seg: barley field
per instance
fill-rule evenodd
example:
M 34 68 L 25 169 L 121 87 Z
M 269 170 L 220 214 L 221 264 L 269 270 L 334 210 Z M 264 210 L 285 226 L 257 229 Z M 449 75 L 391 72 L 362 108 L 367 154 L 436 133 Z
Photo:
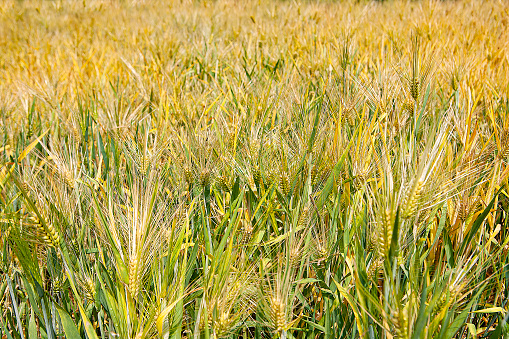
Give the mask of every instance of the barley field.
M 454 338 L 509 338 L 509 3 L 505 1 L 302 1 L 263 0 L 141 1 L 87 0 L 0 1 L 0 339 L 289 338 L 443 339 Z

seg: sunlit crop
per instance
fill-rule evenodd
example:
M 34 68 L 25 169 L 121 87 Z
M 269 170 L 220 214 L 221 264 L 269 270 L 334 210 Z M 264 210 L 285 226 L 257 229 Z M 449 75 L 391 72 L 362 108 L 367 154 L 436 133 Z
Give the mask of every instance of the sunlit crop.
M 0 1 L 0 339 L 83 338 L 93 339 L 194 338 L 505 338 L 509 336 L 509 3 L 502 1 L 227 1 L 7 1 Z

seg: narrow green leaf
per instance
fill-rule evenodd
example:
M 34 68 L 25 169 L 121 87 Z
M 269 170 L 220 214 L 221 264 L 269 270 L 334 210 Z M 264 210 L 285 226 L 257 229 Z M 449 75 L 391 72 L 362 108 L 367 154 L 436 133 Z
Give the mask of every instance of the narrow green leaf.
M 0 333 L 3 333 L 7 339 L 13 339 L 6 327 L 2 314 L 0 314 Z
M 395 256 L 397 252 L 399 245 L 399 215 L 400 211 L 398 207 L 396 214 L 392 235 L 391 242 L 389 250 L 389 258 L 388 262 L 391 263 L 391 261 Z
M 463 253 L 466 248 L 470 243 L 472 239 L 479 229 L 485 220 L 487 216 L 493 207 L 496 199 L 502 188 L 501 187 L 494 195 L 492 199 L 488 205 L 481 214 L 477 217 L 475 221 L 461 245 L 460 249 L 457 253 Z
M 454 336 L 457 332 L 465 323 L 466 319 L 473 304 L 478 301 L 479 295 L 484 291 L 485 287 L 484 285 L 471 299 L 471 300 L 467 306 L 454 320 L 447 328 L 446 335 L 445 333 L 445 338 L 453 338 Z
M 480 310 L 475 311 L 472 313 L 501 313 L 505 314 L 507 311 L 504 309 L 500 307 L 491 307 L 493 308 L 488 308 Z
M 37 339 L 37 331 L 35 319 L 35 315 L 33 310 L 31 310 L 31 314 L 29 322 L 28 337 L 30 339 Z
M 313 278 L 306 278 L 298 280 L 294 282 L 292 283 L 294 284 L 306 284 L 315 282 L 319 282 L 320 280 Z
M 423 286 L 421 294 L 421 298 L 420 302 L 419 311 L 414 331 L 412 335 L 412 339 L 418 339 L 420 336 L 426 324 L 429 315 L 426 309 L 427 308 L 426 304 L 427 296 L 427 284 L 426 279 L 423 279 Z
M 56 308 L 60 317 L 61 322 L 65 332 L 66 338 L 70 339 L 81 338 L 81 337 L 77 328 L 72 319 L 66 311 L 59 306 L 55 305 Z

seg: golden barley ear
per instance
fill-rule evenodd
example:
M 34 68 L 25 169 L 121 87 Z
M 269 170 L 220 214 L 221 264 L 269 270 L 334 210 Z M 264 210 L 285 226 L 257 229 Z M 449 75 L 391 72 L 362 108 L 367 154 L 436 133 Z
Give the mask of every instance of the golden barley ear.
M 277 333 L 279 333 L 286 329 L 286 306 L 284 302 L 277 296 L 272 296 L 270 299 L 270 315 L 273 327 Z
M 140 256 L 136 252 L 129 260 L 129 278 L 128 289 L 131 294 L 132 298 L 136 300 L 138 296 L 140 289 L 141 283 L 140 260 Z

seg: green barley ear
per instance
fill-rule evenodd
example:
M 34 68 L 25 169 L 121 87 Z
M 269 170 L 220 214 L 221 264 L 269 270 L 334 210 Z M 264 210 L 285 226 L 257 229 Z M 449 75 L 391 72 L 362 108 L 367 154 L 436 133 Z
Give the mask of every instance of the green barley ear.
M 324 244 L 320 241 L 319 240 L 315 240 L 314 242 L 316 253 L 317 260 L 317 264 L 319 265 L 324 264 L 330 253 L 330 249 Z
M 421 60 L 420 51 L 420 43 L 419 39 L 417 35 L 415 35 L 412 42 L 412 51 L 413 49 L 411 64 L 411 73 L 408 79 L 408 90 L 412 99 L 417 102 L 422 93 L 422 88 L 424 87 L 427 80 L 432 69 L 433 61 L 433 57 Z
M 300 213 L 299 212 L 298 218 L 297 229 L 302 229 L 307 225 L 309 224 L 310 218 L 310 211 L 309 207 L 304 207 Z
M 378 252 L 379 257 L 383 260 L 388 256 L 392 237 L 393 230 L 395 219 L 395 212 L 390 208 L 385 208 L 379 213 L 380 217 L 375 227 L 373 237 L 373 242 Z
M 86 300 L 91 303 L 95 302 L 96 296 L 95 282 L 88 276 L 84 276 L 79 280 L 78 281 L 84 293 L 85 300 Z
M 251 222 L 246 211 L 246 213 L 243 214 L 242 219 L 242 225 L 243 225 L 240 233 L 240 243 L 243 244 L 247 244 L 251 241 L 253 233 L 253 227 Z
M 317 184 L 318 170 L 318 166 L 315 164 L 313 164 L 311 168 L 310 174 L 311 184 L 311 185 L 315 185 Z
M 414 215 L 416 211 L 418 205 L 418 201 L 422 191 L 425 182 L 421 179 L 415 180 L 414 178 L 406 188 L 401 202 L 402 218 L 408 218 Z
M 383 268 L 383 258 L 379 257 L 377 258 L 372 260 L 367 272 L 368 278 L 370 280 L 375 280 L 380 272 Z
M 287 196 L 290 194 L 290 181 L 288 173 L 285 171 L 281 173 L 280 178 L 280 188 L 286 197 Z
M 293 266 L 298 267 L 304 255 L 303 250 L 300 246 L 294 246 L 289 252 L 288 254 L 289 258 L 289 262 L 290 266 Z
M 225 174 L 220 175 L 216 178 L 216 182 L 217 188 L 226 192 L 229 192 L 231 187 L 230 180 L 230 178 L 228 174 L 224 173 Z
M 262 177 L 259 166 L 255 165 L 253 165 L 251 171 L 252 169 L 252 173 L 254 184 L 259 185 L 260 185 L 262 178 Z
M 66 280 L 65 276 L 64 278 L 53 277 L 52 281 L 51 282 L 51 289 L 52 293 L 60 293 L 64 292 L 64 288 Z
M 410 79 L 409 87 L 409 91 L 411 96 L 416 102 L 419 97 L 421 84 L 419 77 L 420 66 L 419 63 L 419 41 L 417 36 L 415 36 L 413 42 L 412 68 L 412 71 Z
M 187 185 L 192 185 L 194 181 L 194 173 L 189 166 L 185 165 L 183 169 L 183 173 L 184 181 L 185 181 Z
M 138 156 L 138 159 L 137 164 L 138 168 L 141 173 L 146 173 L 148 169 L 150 164 L 150 160 L 148 156 L 145 154 L 141 154 L 141 152 Z
M 203 168 L 201 172 L 200 173 L 199 180 L 200 184 L 202 187 L 203 188 L 210 186 L 211 178 L 211 171 L 207 168 Z
M 74 143 L 79 144 L 79 142 L 81 139 L 81 133 L 77 127 L 73 124 L 72 124 L 70 129 L 73 140 Z
M 218 338 L 222 338 L 226 336 L 231 327 L 231 320 L 229 315 L 228 312 L 221 312 L 221 313 L 216 321 L 214 321 L 213 326 L 214 332 L 216 337 Z
M 22 188 L 26 191 L 27 195 L 29 195 L 30 197 L 31 192 L 30 187 L 28 183 L 29 182 L 23 181 L 21 183 Z
M 26 203 L 30 209 L 30 213 L 26 219 L 28 223 L 33 229 L 33 233 L 37 239 L 47 246 L 53 247 L 59 249 L 62 243 L 61 236 L 41 206 L 44 202 L 37 200 L 36 194 L 30 194 L 31 190 L 27 191 L 26 189 L 28 186 L 25 181 L 21 182 L 17 177 L 13 176 L 14 181 L 24 198 Z
M 459 87 L 460 81 L 460 76 L 458 71 L 454 71 L 451 76 L 450 82 L 451 88 L 454 90 L 452 91 L 457 91 Z
M 268 300 L 269 314 L 269 325 L 275 333 L 280 335 L 284 335 L 293 325 L 299 321 L 300 316 L 295 318 L 291 311 L 292 308 L 290 306 L 281 296 L 276 293 L 271 295 Z
M 432 314 L 437 314 L 441 312 L 448 302 L 449 300 L 450 294 L 448 289 L 447 288 L 445 292 L 442 292 L 441 296 L 437 299 L 433 306 L 432 310 Z
M 73 174 L 71 170 L 65 169 L 61 174 L 64 179 L 65 183 L 71 188 L 73 188 L 75 184 L 75 179 Z
M 28 221 L 34 226 L 35 230 L 35 234 L 38 234 L 43 243 L 51 247 L 58 248 L 60 247 L 61 241 L 60 235 L 53 225 L 54 224 L 46 222 L 42 222 L 37 216 L 28 216 Z
M 275 167 L 272 166 L 271 165 L 267 171 L 266 177 L 263 179 L 266 180 L 266 185 L 277 184 L 278 176 L 278 175 L 276 172 L 276 171 Z
M 405 307 L 398 307 L 398 310 L 391 313 L 392 322 L 394 326 L 395 330 L 396 337 L 399 338 L 403 339 L 407 339 L 409 338 L 408 327 L 409 322 L 408 315 L 408 309 Z

